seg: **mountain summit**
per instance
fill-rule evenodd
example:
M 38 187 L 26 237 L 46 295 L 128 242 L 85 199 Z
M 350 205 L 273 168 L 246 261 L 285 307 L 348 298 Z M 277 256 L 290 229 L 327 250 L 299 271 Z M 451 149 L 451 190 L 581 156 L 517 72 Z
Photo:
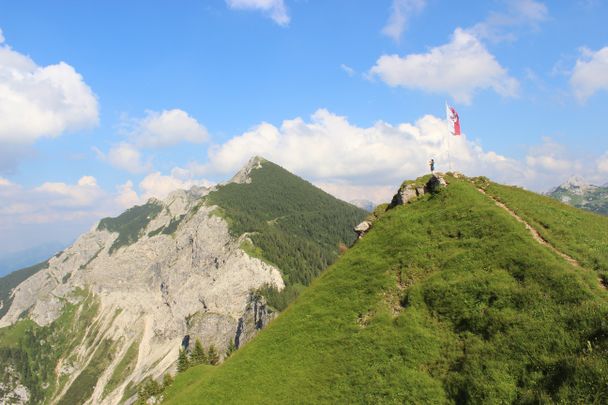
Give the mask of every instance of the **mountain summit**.
M 165 393 L 167 404 L 265 403 L 602 403 L 608 396 L 608 255 L 607 240 L 608 218 L 569 207 L 553 199 L 511 187 L 500 186 L 483 178 L 470 179 L 445 176 L 446 186 L 428 177 L 404 183 L 390 205 L 378 206 L 368 218 L 369 230 L 284 312 L 243 349 L 216 368 L 196 367 L 179 376 Z
M 580 208 L 606 215 L 608 215 L 608 185 L 601 186 L 591 185 L 582 178 L 578 176 L 571 176 L 566 182 L 550 191 L 548 195 L 564 203 Z
M 355 237 L 352 229 L 367 213 L 329 195 L 267 160 L 255 157 L 229 183 L 212 188 L 196 188 L 175 191 L 164 200 L 152 199 L 143 205 L 132 207 L 117 217 L 104 219 L 72 245 L 40 265 L 14 273 L 0 280 L 0 355 L 3 377 L 0 387 L 0 403 L 117 403 L 133 399 L 139 383 L 148 378 L 159 379 L 166 373 L 174 373 L 180 347 L 189 351 L 198 339 L 206 351 L 214 351 L 220 361 L 227 352 L 244 345 L 329 264 L 337 258 L 339 243 L 351 244 Z

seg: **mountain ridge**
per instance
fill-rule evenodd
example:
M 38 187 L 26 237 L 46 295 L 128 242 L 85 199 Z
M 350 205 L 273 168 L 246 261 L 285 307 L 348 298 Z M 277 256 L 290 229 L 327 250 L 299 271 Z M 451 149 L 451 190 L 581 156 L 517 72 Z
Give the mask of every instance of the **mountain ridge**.
M 304 403 L 400 402 L 417 403 L 488 403 L 572 402 L 591 403 L 608 395 L 606 373 L 608 348 L 607 293 L 600 280 L 608 280 L 607 219 L 516 188 L 497 185 L 482 178 L 460 179 L 447 176 L 448 187 L 436 193 L 426 193 L 386 211 L 376 209 L 370 230 L 250 344 L 218 368 L 195 368 L 178 377 L 166 391 L 166 404 L 190 403 L 195 404 L 247 401 L 251 403 L 288 403 L 293 397 Z M 529 230 L 495 201 L 501 202 L 554 246 L 581 263 L 579 268 L 531 237 Z M 578 225 L 574 230 L 559 224 L 565 220 Z

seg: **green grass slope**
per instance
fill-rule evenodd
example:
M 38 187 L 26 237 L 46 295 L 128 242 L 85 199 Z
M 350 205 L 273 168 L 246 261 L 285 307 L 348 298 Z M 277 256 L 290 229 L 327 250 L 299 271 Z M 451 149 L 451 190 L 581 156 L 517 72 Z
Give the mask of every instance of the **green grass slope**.
M 489 183 L 485 188 L 486 192 L 504 203 L 534 227 L 542 236 L 546 240 L 563 252 L 576 259 L 583 266 L 595 270 L 608 286 L 608 217 L 572 207 L 545 196 L 540 196 L 518 188 Z
M 595 272 L 570 265 L 550 250 L 534 241 L 524 227 L 466 180 L 450 179 L 450 186 L 438 194 L 424 196 L 412 204 L 389 210 L 376 221 L 372 230 L 315 281 L 289 308 L 254 339 L 217 368 L 195 367 L 178 376 L 166 393 L 167 404 L 266 403 L 547 403 L 604 403 L 608 395 L 608 293 L 600 287 Z
M 232 235 L 239 236 L 247 232 L 255 246 L 242 246 L 250 253 L 276 265 L 282 272 L 288 287 L 283 296 L 292 294 L 294 288 L 308 284 L 330 264 L 336 260 L 340 242 L 350 246 L 356 237 L 351 229 L 368 215 L 366 211 L 339 200 L 302 179 L 271 162 L 259 158 L 262 166 L 251 171 L 251 183 L 238 184 L 234 183 L 226 184 L 206 197 L 207 203 L 222 207 L 216 213 L 227 219 Z M 270 304 L 282 310 L 286 301 L 271 292 L 266 293 Z

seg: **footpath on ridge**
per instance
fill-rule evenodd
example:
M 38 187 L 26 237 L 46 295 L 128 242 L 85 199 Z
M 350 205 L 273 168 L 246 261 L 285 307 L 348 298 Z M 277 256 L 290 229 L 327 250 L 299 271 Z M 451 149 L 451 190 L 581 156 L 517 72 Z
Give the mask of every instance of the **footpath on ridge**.
M 479 187 L 475 186 L 479 192 L 493 200 L 496 205 L 506 211 L 511 216 L 524 225 L 535 241 L 549 249 L 575 267 L 582 268 L 581 264 L 577 260 L 556 248 L 555 246 L 550 243 L 541 235 L 537 229 L 532 226 L 520 216 L 517 213 L 495 197 L 486 193 L 486 191 Z M 607 290 L 608 288 L 602 280 L 601 278 L 598 278 L 598 282 L 601 287 Z
M 510 214 L 514 218 L 519 222 L 523 224 L 537 242 L 545 246 L 571 264 L 577 267 L 581 267 L 580 263 L 576 260 L 570 256 L 564 253 L 559 250 L 545 239 L 541 235 L 537 230 L 521 217 L 514 211 L 507 206 L 496 198 L 492 196 L 487 194 L 483 189 L 477 187 L 477 190 L 481 193 L 485 195 L 493 200 L 495 204 Z

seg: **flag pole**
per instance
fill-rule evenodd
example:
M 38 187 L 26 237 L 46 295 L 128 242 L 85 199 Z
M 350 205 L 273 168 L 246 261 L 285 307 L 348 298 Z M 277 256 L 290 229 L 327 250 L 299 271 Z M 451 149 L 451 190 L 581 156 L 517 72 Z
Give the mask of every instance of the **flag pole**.
M 452 166 L 450 150 L 450 138 L 451 132 L 449 129 L 449 120 L 448 122 L 448 127 L 447 125 L 448 130 L 447 143 L 447 149 L 449 164 L 449 169 L 451 173 L 452 171 Z M 448 105 L 446 100 L 445 104 L 446 108 L 446 111 L 448 111 Z M 446 119 L 448 118 L 447 116 Z

